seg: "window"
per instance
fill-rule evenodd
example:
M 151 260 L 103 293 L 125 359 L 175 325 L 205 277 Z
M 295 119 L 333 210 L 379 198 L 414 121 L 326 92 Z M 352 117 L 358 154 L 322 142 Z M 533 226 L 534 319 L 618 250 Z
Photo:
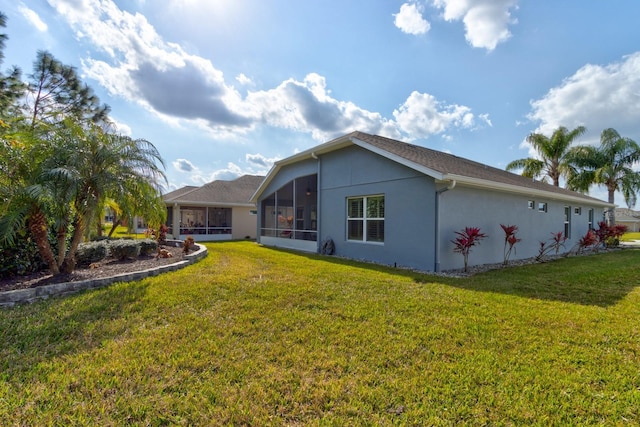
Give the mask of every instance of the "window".
M 356 241 L 375 242 L 381 243 L 384 242 L 384 195 L 377 195 L 375 196 L 356 197 L 347 199 L 347 239 Z
M 539 202 L 538 205 L 538 211 L 541 212 L 547 212 L 547 203 L 545 202 Z
M 569 206 L 565 206 L 564 209 L 564 234 L 565 238 L 569 239 L 571 236 L 571 207 Z
M 594 228 L 594 209 L 592 208 L 588 210 L 588 228 L 589 230 L 593 230 Z
M 582 213 L 582 208 L 580 207 L 575 207 L 574 210 L 574 214 L 577 215 L 581 215 Z
M 535 205 L 535 202 L 533 200 L 529 200 L 528 203 L 528 209 L 534 209 Z

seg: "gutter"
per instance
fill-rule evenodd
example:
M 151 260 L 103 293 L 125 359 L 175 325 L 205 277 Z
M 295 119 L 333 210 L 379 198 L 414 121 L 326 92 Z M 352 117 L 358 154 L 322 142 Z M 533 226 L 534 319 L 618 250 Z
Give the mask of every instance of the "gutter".
M 435 195 L 435 222 L 434 238 L 435 242 L 434 253 L 434 272 L 440 272 L 440 252 L 439 247 L 440 227 L 439 222 L 440 224 L 439 216 L 440 218 L 440 203 L 439 201 L 442 194 L 455 188 L 457 181 L 455 180 L 450 180 L 448 185 L 446 187 L 436 190 Z

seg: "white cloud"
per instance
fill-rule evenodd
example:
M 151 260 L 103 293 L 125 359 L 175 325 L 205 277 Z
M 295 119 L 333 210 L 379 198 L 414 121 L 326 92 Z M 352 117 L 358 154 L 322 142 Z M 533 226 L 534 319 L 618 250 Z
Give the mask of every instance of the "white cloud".
M 484 48 L 490 51 L 496 48 L 498 44 L 507 40 L 511 35 L 508 26 L 517 22 L 511 15 L 511 8 L 517 8 L 517 0 L 433 0 L 433 5 L 438 8 L 443 9 L 443 18 L 447 21 L 455 21 L 462 20 L 465 26 L 465 38 L 473 47 Z
M 198 168 L 197 167 L 193 165 L 193 163 L 186 159 L 176 159 L 176 160 L 172 162 L 173 167 L 178 170 L 182 172 L 197 172 Z
M 638 117 L 640 117 L 640 51 L 630 55 L 623 57 L 621 61 L 606 65 L 585 65 L 574 74 L 566 79 L 558 86 L 553 88 L 542 98 L 531 102 L 532 111 L 527 118 L 540 123 L 536 131 L 549 135 L 560 125 L 571 129 L 584 124 L 589 130 L 593 138 L 597 139 L 602 130 L 613 127 L 623 136 L 636 137 L 639 133 Z M 625 135 L 631 131 L 636 135 Z
M 400 11 L 398 14 L 394 14 L 395 18 L 394 23 L 402 32 L 409 34 L 418 35 L 427 33 L 430 29 L 430 23 L 422 17 L 421 11 L 416 4 L 405 3 L 401 5 Z
M 384 117 L 381 113 L 369 111 L 351 102 L 333 98 L 324 76 L 310 72 L 301 82 L 291 77 L 272 89 L 251 91 L 244 97 L 225 81 L 224 75 L 207 59 L 187 53 L 177 44 L 165 42 L 143 16 L 120 10 L 114 2 L 109 0 L 47 0 L 68 21 L 79 37 L 106 53 L 101 59 L 85 58 L 81 64 L 87 76 L 94 79 L 111 94 L 139 104 L 174 126 L 188 125 L 202 128 L 215 135 L 234 136 L 254 130 L 258 126 L 267 126 L 307 133 L 317 140 L 323 141 L 356 130 L 397 138 L 413 139 L 426 137 L 456 127 L 472 129 L 476 120 L 469 107 L 443 104 L 430 95 L 414 92 L 398 110 L 393 112 L 395 120 Z M 419 13 L 416 5 L 407 4 L 400 14 L 407 15 Z M 243 84 L 252 82 L 243 73 L 235 79 Z M 488 123 L 488 118 L 478 116 Z
M 245 86 L 249 85 L 253 85 L 253 81 L 248 77 L 244 74 L 242 73 L 237 76 L 236 75 L 236 79 L 241 85 Z
M 268 158 L 261 154 L 246 154 L 245 159 L 249 164 L 253 165 L 262 170 L 266 170 L 270 169 L 273 165 L 280 158 Z
M 19 12 L 23 15 L 27 21 L 31 23 L 37 30 L 41 32 L 45 32 L 48 30 L 48 26 L 39 16 L 36 12 L 26 7 L 22 2 L 18 7 Z
M 447 105 L 439 101 L 432 95 L 414 91 L 400 108 L 394 111 L 393 114 L 399 127 L 412 138 L 427 138 L 432 135 L 437 134 L 441 134 L 453 127 L 465 128 L 469 129 L 475 126 L 476 122 L 475 118 L 469 107 L 454 104 Z M 484 122 L 490 123 L 487 115 L 481 115 Z

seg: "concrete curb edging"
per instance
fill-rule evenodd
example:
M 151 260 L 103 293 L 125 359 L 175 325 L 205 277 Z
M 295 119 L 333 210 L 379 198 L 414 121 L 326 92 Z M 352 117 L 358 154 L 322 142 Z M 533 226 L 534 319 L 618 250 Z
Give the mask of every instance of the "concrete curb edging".
M 149 277 L 172 271 L 176 271 L 205 258 L 208 254 L 207 248 L 201 244 L 195 244 L 199 248 L 191 253 L 184 256 L 184 260 L 140 271 L 121 274 L 109 277 L 97 279 L 90 279 L 79 281 L 53 284 L 30 288 L 13 290 L 4 292 L 0 292 L 0 308 L 11 307 L 17 304 L 29 303 L 55 296 L 62 296 L 88 289 L 95 289 L 105 287 L 117 282 L 122 282 L 137 281 Z

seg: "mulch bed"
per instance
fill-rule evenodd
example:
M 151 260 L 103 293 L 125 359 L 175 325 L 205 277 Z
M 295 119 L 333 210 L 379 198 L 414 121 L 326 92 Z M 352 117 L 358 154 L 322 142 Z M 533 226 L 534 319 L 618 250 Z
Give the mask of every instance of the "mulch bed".
M 148 256 L 141 256 L 134 260 L 125 260 L 121 261 L 112 258 L 108 258 L 90 266 L 78 266 L 74 272 L 70 274 L 62 274 L 55 276 L 51 275 L 48 271 L 44 271 L 21 276 L 15 276 L 10 278 L 0 279 L 0 292 L 10 291 L 10 290 L 31 288 L 58 283 L 64 283 L 92 279 L 96 279 L 114 276 L 120 274 L 141 271 L 177 262 L 183 260 L 183 252 L 181 247 L 165 247 L 174 256 L 170 258 L 158 258 L 154 255 Z

